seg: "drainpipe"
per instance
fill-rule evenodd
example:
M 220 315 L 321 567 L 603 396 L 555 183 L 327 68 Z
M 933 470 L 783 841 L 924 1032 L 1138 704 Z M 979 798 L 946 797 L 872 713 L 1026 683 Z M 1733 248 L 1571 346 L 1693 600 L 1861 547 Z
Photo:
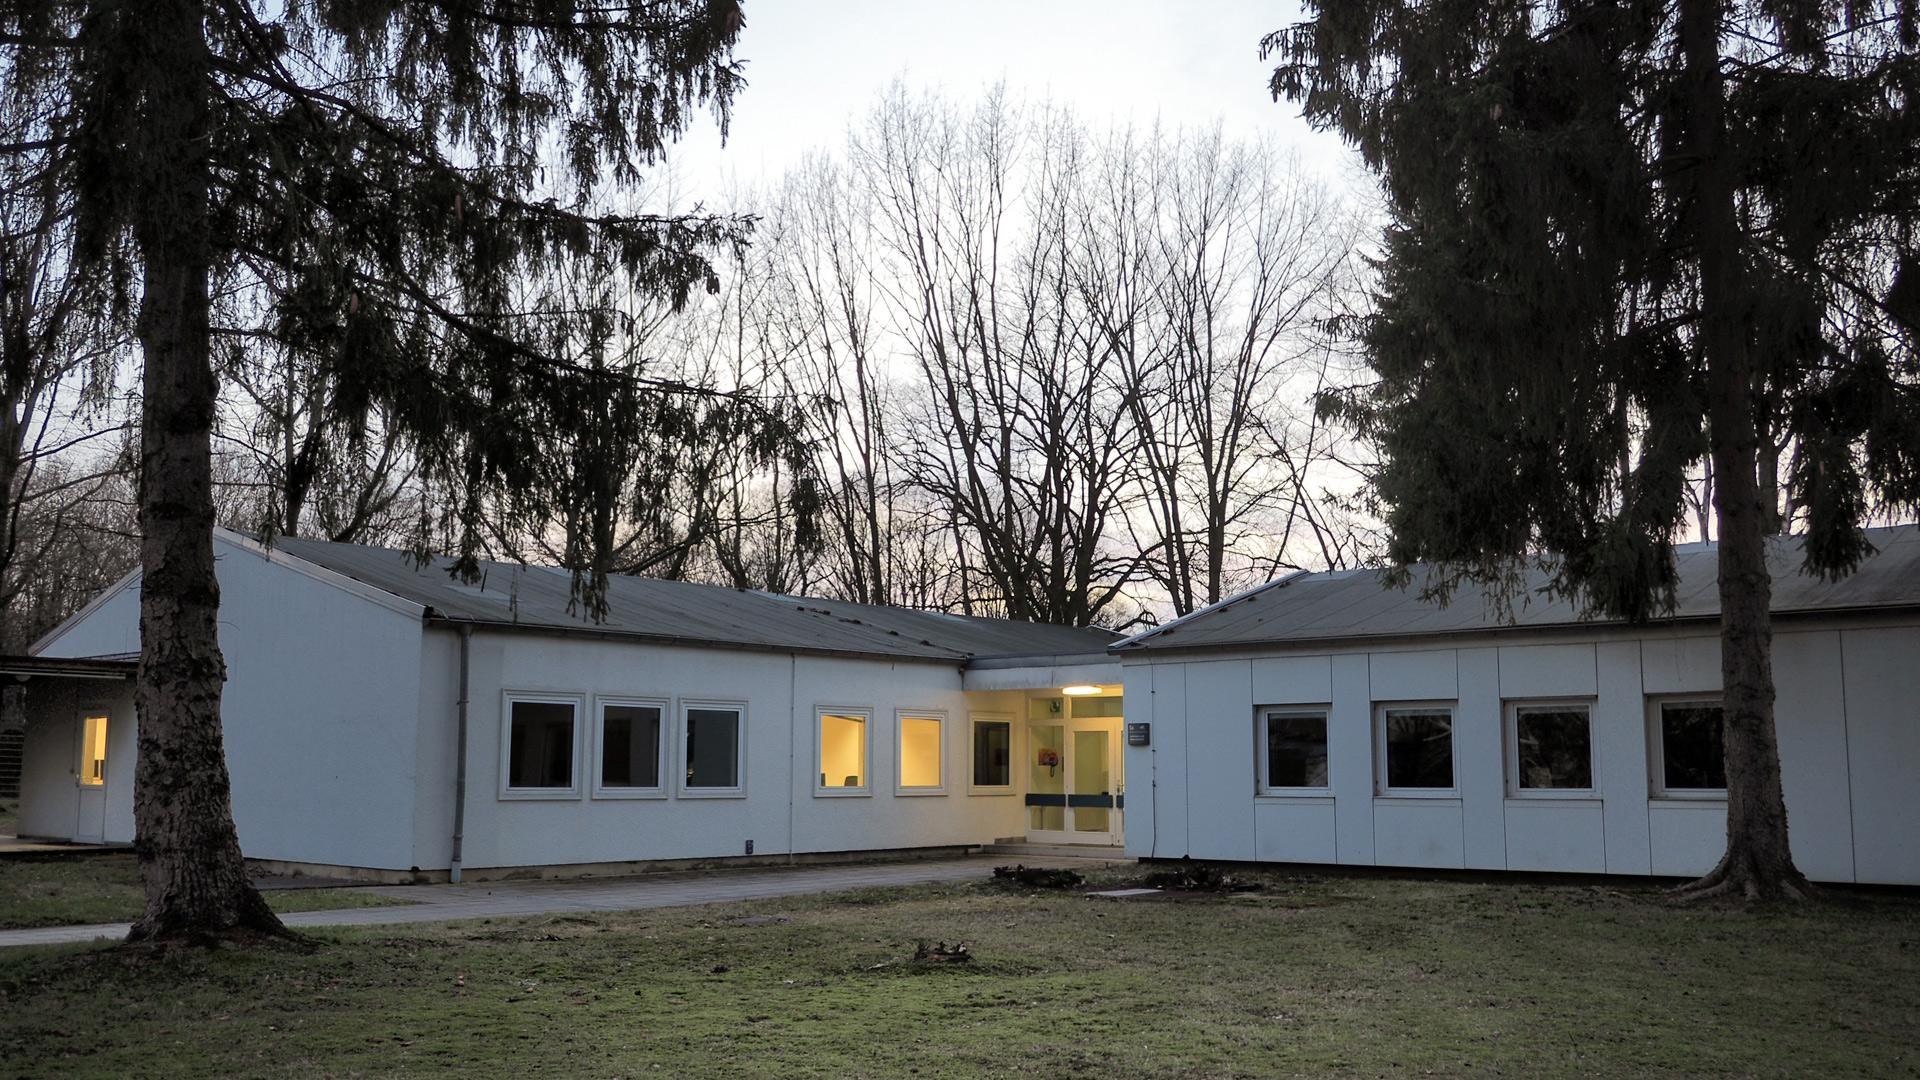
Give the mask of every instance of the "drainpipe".
M 457 752 L 455 786 L 455 798 L 449 874 L 451 883 L 461 882 L 467 778 L 469 697 L 471 624 L 463 624 L 460 628 L 459 657 L 459 686 L 457 704 Z

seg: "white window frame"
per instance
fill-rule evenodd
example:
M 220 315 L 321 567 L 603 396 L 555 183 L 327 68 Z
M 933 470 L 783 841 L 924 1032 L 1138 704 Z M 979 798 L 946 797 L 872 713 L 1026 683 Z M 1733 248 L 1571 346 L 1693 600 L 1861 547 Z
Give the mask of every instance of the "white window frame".
M 812 737 L 814 748 L 814 796 L 824 798 L 871 797 L 873 788 L 874 758 L 874 721 L 872 708 L 866 707 L 820 705 L 815 707 Z M 863 745 L 863 784 L 857 787 L 827 787 L 822 782 L 824 759 L 823 734 L 823 719 L 829 716 L 859 718 L 862 725 Z
M 1451 700 L 1429 701 L 1406 701 L 1376 702 L 1374 706 L 1373 731 L 1376 797 L 1407 799 L 1459 799 L 1458 702 Z M 1388 713 L 1400 711 L 1433 711 L 1446 710 L 1449 719 L 1450 757 L 1453 784 L 1445 788 L 1395 788 L 1389 786 L 1386 733 Z
M 672 701 L 666 697 L 635 695 L 595 695 L 592 704 L 593 711 L 591 759 L 591 798 L 604 800 L 663 799 L 668 797 L 667 777 L 670 769 L 670 755 L 667 748 L 671 741 L 669 728 L 673 715 Z M 660 724 L 655 747 L 658 783 L 652 786 L 609 786 L 602 783 L 604 761 L 605 713 L 608 706 L 654 708 L 659 710 Z
M 498 762 L 498 799 L 505 801 L 571 801 L 580 799 L 584 789 L 582 782 L 582 753 L 584 730 L 588 725 L 585 721 L 586 696 L 581 693 L 523 689 L 509 689 L 502 692 Z M 569 788 L 516 788 L 510 786 L 512 712 L 514 702 L 569 705 L 573 709 L 571 783 Z
M 673 788 L 679 798 L 741 799 L 747 797 L 747 776 L 749 716 L 747 703 L 740 700 L 682 698 L 678 703 L 673 741 L 675 746 Z M 738 716 L 736 747 L 736 785 L 731 787 L 690 787 L 686 781 L 688 713 L 697 709 L 733 710 Z
M 894 730 L 895 740 L 895 777 L 894 794 L 901 796 L 943 796 L 947 794 L 946 745 L 949 729 L 948 716 L 945 710 L 929 709 L 896 709 Z M 940 728 L 938 763 L 939 781 L 934 787 L 904 785 L 904 725 L 906 720 L 931 720 L 937 722 Z
M 1258 705 L 1254 711 L 1256 791 L 1259 797 L 1276 798 L 1325 797 L 1332 794 L 1332 746 L 1331 705 L 1290 705 Z M 1325 730 L 1328 771 L 1327 785 L 1307 787 L 1277 786 L 1270 783 L 1268 752 L 1268 725 L 1271 718 L 1316 717 L 1322 719 Z
M 1518 799 L 1579 799 L 1590 800 L 1600 796 L 1599 748 L 1594 729 L 1595 698 L 1590 697 L 1543 697 L 1512 699 L 1503 703 L 1505 753 L 1508 797 Z M 1527 708 L 1554 709 L 1564 710 L 1576 707 L 1584 711 L 1587 719 L 1589 751 L 1589 770 L 1592 786 L 1585 788 L 1525 788 L 1520 784 L 1518 724 L 1519 710 Z
M 1662 727 L 1663 709 L 1666 705 L 1713 705 L 1724 709 L 1724 694 L 1715 692 L 1663 695 L 1648 698 L 1646 731 L 1649 769 L 1649 795 L 1651 799 L 1702 802 L 1726 802 L 1727 792 L 1726 788 L 1669 788 L 1665 786 L 1664 743 Z
M 1021 757 L 1021 734 L 1023 726 L 1012 713 L 994 712 L 970 712 L 966 732 L 966 766 L 967 792 L 969 796 L 1011 796 L 1016 794 L 1016 778 Z M 1005 723 L 1009 730 L 1008 784 L 1003 785 L 979 785 L 974 782 L 975 769 L 976 729 L 980 723 Z
M 102 706 L 82 706 L 75 715 L 76 739 L 73 776 L 75 786 L 84 791 L 106 791 L 111 767 L 111 741 L 115 727 L 113 709 Z M 104 717 L 106 730 L 102 751 L 102 777 L 99 783 L 88 783 L 85 774 L 86 758 L 86 720 L 92 717 Z

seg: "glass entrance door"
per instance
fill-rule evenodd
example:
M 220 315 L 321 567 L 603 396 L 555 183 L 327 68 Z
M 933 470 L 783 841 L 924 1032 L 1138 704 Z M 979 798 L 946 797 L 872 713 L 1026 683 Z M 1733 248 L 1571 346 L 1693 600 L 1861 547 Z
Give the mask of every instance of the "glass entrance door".
M 1109 845 L 1121 843 L 1124 799 L 1121 765 L 1120 719 L 1117 699 L 1034 698 L 1030 700 L 1028 733 L 1027 836 L 1031 842 Z

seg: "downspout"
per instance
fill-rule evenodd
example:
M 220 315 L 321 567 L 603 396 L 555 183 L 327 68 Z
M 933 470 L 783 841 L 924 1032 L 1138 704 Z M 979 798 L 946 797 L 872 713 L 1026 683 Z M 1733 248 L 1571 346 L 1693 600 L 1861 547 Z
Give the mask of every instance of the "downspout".
M 449 874 L 451 883 L 460 883 L 462 871 L 464 825 L 468 764 L 468 738 L 471 624 L 464 624 L 460 628 L 458 689 L 455 793 Z

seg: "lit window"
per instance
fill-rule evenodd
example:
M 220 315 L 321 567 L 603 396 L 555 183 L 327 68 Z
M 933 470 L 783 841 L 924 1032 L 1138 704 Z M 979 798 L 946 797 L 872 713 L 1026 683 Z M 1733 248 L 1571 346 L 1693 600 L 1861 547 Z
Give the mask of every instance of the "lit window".
M 1267 793 L 1307 790 L 1325 791 L 1328 787 L 1328 744 L 1327 715 L 1324 710 L 1269 710 L 1262 715 L 1263 743 L 1261 789 Z
M 868 714 L 863 710 L 823 710 L 818 713 L 819 790 L 829 793 L 864 793 L 867 789 Z
M 936 793 L 944 790 L 943 761 L 943 723 L 941 717 L 930 715 L 900 715 L 899 720 L 899 761 L 898 786 L 903 792 Z
M 743 708 L 733 705 L 689 704 L 684 710 L 684 794 L 743 795 L 741 752 Z
M 508 737 L 505 794 L 524 793 L 538 795 L 562 795 L 575 793 L 576 702 L 570 700 L 513 698 L 508 701 Z
M 83 718 L 81 761 L 79 772 L 79 783 L 84 786 L 104 786 L 107 746 L 107 733 L 108 717 L 103 714 L 90 714 Z
M 1383 792 L 1425 794 L 1444 792 L 1451 794 L 1454 788 L 1452 709 L 1447 707 L 1420 706 L 1383 708 L 1379 728 L 1379 751 L 1383 766 Z
M 1011 761 L 1012 723 L 1008 720 L 974 719 L 972 726 L 972 787 L 976 789 L 1011 789 Z
M 665 701 L 606 701 L 599 703 L 599 768 L 595 794 L 659 794 L 661 787 Z
M 1726 786 L 1724 761 L 1722 708 L 1718 700 L 1664 700 L 1657 705 L 1653 745 L 1655 792 L 1662 795 L 1688 794 L 1723 795 Z
M 1572 791 L 1589 792 L 1594 790 L 1590 709 L 1583 703 L 1519 704 L 1512 708 L 1509 737 L 1513 752 L 1509 761 L 1514 791 L 1521 794 Z

